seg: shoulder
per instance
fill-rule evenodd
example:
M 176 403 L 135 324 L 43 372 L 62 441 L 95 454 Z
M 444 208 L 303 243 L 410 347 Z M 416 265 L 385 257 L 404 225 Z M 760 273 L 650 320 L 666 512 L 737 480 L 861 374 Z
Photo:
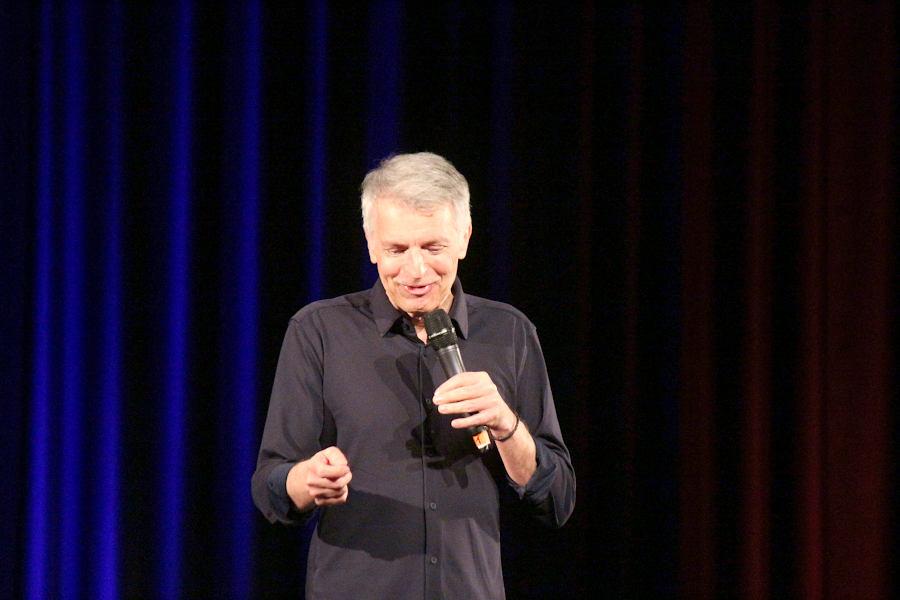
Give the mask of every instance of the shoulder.
M 466 293 L 466 303 L 470 319 L 482 322 L 486 321 L 496 324 L 506 324 L 520 328 L 528 332 L 535 332 L 535 326 L 523 312 L 510 304 L 485 298 Z
M 315 301 L 298 310 L 290 319 L 290 324 L 301 325 L 329 323 L 344 316 L 349 318 L 354 315 L 370 315 L 369 304 L 369 289 L 332 298 Z

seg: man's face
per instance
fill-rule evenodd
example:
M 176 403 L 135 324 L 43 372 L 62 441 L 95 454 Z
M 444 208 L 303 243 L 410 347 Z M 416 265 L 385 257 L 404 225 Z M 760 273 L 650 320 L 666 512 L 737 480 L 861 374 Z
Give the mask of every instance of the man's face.
M 378 197 L 372 206 L 371 227 L 367 242 L 371 261 L 376 264 L 381 282 L 393 306 L 411 316 L 416 317 L 440 307 L 448 311 L 452 302 L 451 287 L 457 275 L 458 261 L 465 257 L 472 226 L 461 232 L 455 226 L 452 210 L 449 206 L 441 206 L 430 212 L 421 212 L 389 197 Z

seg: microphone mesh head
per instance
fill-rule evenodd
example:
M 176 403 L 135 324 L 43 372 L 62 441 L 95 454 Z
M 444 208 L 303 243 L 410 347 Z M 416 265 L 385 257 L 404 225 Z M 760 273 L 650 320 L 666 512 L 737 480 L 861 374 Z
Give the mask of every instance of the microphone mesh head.
M 426 314 L 423 317 L 429 344 L 434 345 L 436 349 L 441 349 L 458 343 L 458 339 L 449 316 L 444 309 L 439 308 Z

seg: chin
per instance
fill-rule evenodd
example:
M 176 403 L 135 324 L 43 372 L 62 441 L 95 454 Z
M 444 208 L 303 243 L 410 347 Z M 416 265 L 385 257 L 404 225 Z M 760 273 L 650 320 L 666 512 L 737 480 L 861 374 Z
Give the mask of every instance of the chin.
M 423 315 L 437 308 L 430 305 L 411 305 L 403 309 L 403 312 L 413 315 Z
M 408 314 L 421 315 L 436 309 L 438 307 L 437 302 L 431 301 L 429 302 L 420 302 L 408 303 L 402 310 Z

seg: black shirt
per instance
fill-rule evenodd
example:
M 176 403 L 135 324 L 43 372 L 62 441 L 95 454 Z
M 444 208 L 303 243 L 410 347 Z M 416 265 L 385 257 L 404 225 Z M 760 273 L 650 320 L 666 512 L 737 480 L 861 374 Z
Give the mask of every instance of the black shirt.
M 432 348 L 420 342 L 408 320 L 391 305 L 379 280 L 372 289 L 310 304 L 291 318 L 281 351 L 252 487 L 254 502 L 271 522 L 303 523 L 311 513 L 299 514 L 286 493 L 286 476 L 292 465 L 333 444 L 346 455 L 353 475 L 347 504 L 319 509 L 319 521 L 309 550 L 307 598 L 504 598 L 500 553 L 499 510 L 501 493 L 511 487 L 519 501 L 527 503 L 538 519 L 552 526 L 562 526 L 575 506 L 575 479 L 568 450 L 563 444 L 544 361 L 534 327 L 520 312 L 508 305 L 465 294 L 457 279 L 450 314 L 459 335 L 462 356 L 468 371 L 487 371 L 505 401 L 518 413 L 535 438 L 537 469 L 525 487 L 518 486 L 507 477 L 495 446 L 480 456 L 466 432 L 449 426 L 452 416 L 439 414 L 430 403 L 433 392 L 446 378 Z

